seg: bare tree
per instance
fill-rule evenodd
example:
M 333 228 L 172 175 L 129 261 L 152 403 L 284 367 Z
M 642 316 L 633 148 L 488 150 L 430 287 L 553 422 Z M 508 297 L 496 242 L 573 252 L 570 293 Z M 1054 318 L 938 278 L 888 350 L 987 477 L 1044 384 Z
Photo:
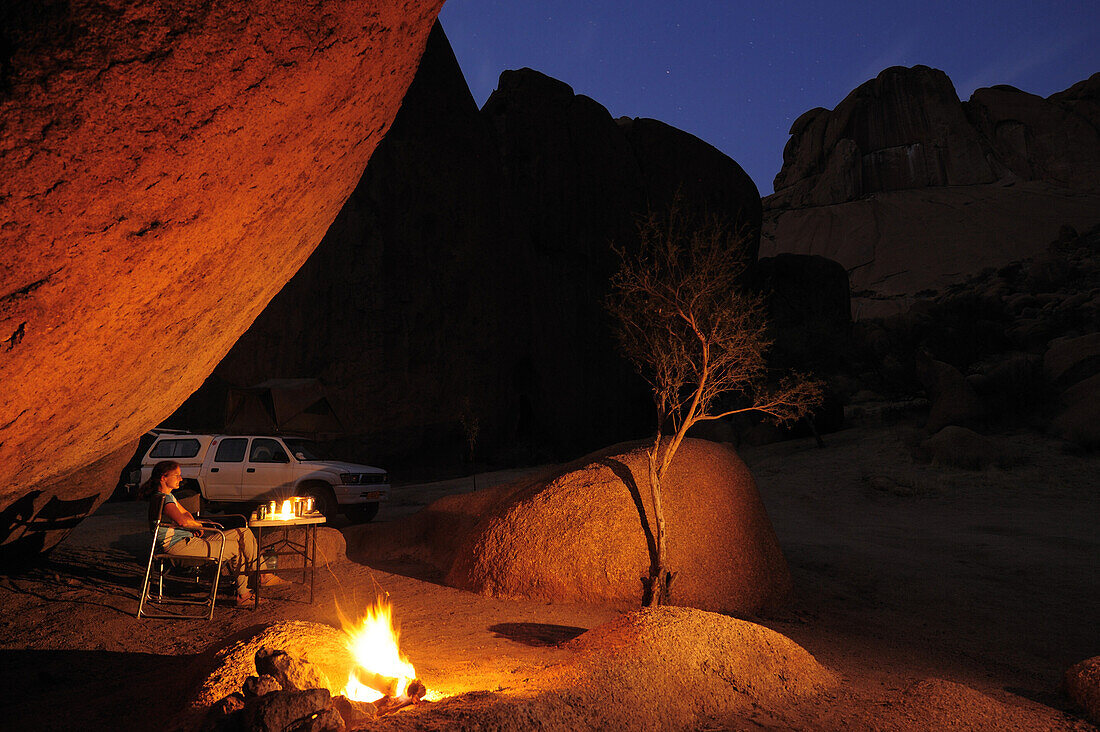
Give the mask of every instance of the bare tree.
M 792 373 L 777 382 L 769 381 L 765 355 L 772 342 L 767 337 L 763 299 L 744 290 L 745 255 L 750 236 L 717 218 L 688 214 L 678 201 L 663 215 L 651 214 L 639 223 L 639 240 L 636 252 L 616 247 L 622 266 L 613 278 L 608 307 L 614 317 L 621 349 L 651 386 L 656 407 L 657 429 L 653 444 L 647 451 L 653 517 L 643 516 L 655 537 L 656 553 L 648 580 L 646 604 L 667 604 L 675 574 L 667 565 L 666 548 L 668 539 L 661 501 L 661 484 L 688 430 L 695 424 L 749 411 L 761 412 L 780 424 L 797 420 L 821 403 L 823 385 L 804 374 Z

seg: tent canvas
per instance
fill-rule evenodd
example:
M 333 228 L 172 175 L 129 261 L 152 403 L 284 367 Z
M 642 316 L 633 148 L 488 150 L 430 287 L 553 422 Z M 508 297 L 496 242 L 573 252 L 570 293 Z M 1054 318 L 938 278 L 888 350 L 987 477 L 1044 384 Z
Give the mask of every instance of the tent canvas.
M 226 431 L 244 433 L 292 433 L 312 436 L 333 435 L 343 432 L 343 428 L 326 396 L 324 387 L 318 379 L 301 378 L 297 379 L 272 379 L 250 387 L 230 387 L 227 392 L 226 413 Z

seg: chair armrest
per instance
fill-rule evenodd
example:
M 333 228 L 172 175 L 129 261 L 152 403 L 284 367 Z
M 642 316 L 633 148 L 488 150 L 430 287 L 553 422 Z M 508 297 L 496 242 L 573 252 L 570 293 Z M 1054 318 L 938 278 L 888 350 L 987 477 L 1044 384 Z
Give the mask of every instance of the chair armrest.
M 242 528 L 248 525 L 248 518 L 240 514 L 218 514 L 218 520 L 206 519 L 197 519 L 204 525 L 211 525 L 221 528 L 226 528 L 226 524 L 229 524 L 229 528 Z
M 248 526 L 249 519 L 247 516 L 239 514 L 224 514 L 222 519 L 234 519 L 234 525 L 239 521 L 239 527 L 234 528 L 243 528 Z

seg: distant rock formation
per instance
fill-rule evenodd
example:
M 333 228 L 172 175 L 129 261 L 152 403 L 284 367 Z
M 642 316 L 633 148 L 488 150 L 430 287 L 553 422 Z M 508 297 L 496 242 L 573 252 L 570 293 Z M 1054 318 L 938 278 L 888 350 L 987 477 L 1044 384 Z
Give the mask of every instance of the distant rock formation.
M 857 317 L 904 309 L 907 296 L 955 282 L 982 269 L 1033 255 L 1049 242 L 1064 223 L 1083 229 L 1100 222 L 1100 73 L 1046 100 L 1004 85 L 976 91 L 968 102 L 960 102 L 948 77 L 938 69 L 892 67 L 850 93 L 834 110 L 812 109 L 794 121 L 773 195 L 767 197 L 762 256 L 782 252 L 823 255 L 837 260 L 851 273 Z
M 912 69 L 893 66 L 852 92 L 831 112 L 820 107 L 805 113 L 793 123 L 784 153 L 784 165 L 774 182 L 776 193 L 769 206 L 780 203 L 790 209 L 841 203 L 879 192 L 934 186 L 992 183 L 996 178 L 979 135 L 967 119 L 950 80 L 943 72 L 918 65 Z
M 761 213 L 758 190 L 738 164 L 697 138 L 653 120 L 614 120 L 604 107 L 561 82 L 529 69 L 504 72 L 494 93 L 479 112 L 443 32 L 437 26 L 402 109 L 359 184 L 313 256 L 267 308 L 214 372 L 217 379 L 243 385 L 283 376 L 319 377 L 329 388 L 329 400 L 354 439 L 342 448 L 346 457 L 383 462 L 404 459 L 455 461 L 468 446 L 463 426 L 476 420 L 475 456 L 499 460 L 567 458 L 650 430 L 651 399 L 631 366 L 618 356 L 603 303 L 616 260 L 609 243 L 626 243 L 635 235 L 635 217 L 650 208 L 665 209 L 679 190 L 687 202 L 744 222 L 755 247 Z
M 930 400 L 926 429 L 933 433 L 948 425 L 969 425 L 984 429 L 1044 429 L 1068 441 L 1070 451 L 1100 447 L 1100 292 L 1100 225 L 1081 235 L 1067 226 L 1042 254 L 986 270 L 934 296 L 919 299 L 907 311 L 889 317 L 862 320 L 853 324 L 849 371 L 866 389 L 899 398 L 926 397 Z
M 48 549 L 108 495 L 136 437 L 171 414 L 195 389 L 320 241 L 388 127 L 413 76 L 441 0 L 383 2 L 319 0 L 308 4 L 261 0 L 210 3 L 157 0 L 122 3 L 72 2 L 4 3 L 0 11 L 0 292 L 0 510 L 0 558 Z M 117 461 L 94 470 L 112 479 L 88 482 L 78 472 L 113 453 Z

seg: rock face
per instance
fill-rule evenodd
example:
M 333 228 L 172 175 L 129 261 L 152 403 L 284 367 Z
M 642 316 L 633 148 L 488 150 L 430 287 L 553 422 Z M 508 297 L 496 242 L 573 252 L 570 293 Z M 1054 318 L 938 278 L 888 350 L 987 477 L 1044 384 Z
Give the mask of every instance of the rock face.
M 1095 173 L 1100 167 L 1100 128 L 1087 115 L 1090 98 L 1094 105 L 1100 98 L 1100 72 L 1069 90 L 1045 99 L 1008 86 L 997 86 L 975 90 L 966 108 L 982 138 L 992 150 L 993 156 L 1013 175 L 1024 180 L 1046 180 L 1070 188 L 1099 193 L 1100 183 Z
M 190 394 L 313 250 L 351 191 L 398 109 L 442 0 L 259 2 L 76 2 L 6 4 L 2 12 L 6 50 L 0 99 L 0 246 L 6 254 L 0 268 L 0 379 L 6 392 L 0 410 L 0 507 L 53 483 L 60 500 L 107 498 L 113 486 L 80 484 L 72 472 L 116 451 L 171 413 Z M 1 526 L 0 542 L 8 544 L 23 535 L 22 526 Z M 43 493 L 34 501 L 36 511 L 50 499 Z
M 755 287 L 765 299 L 770 336 L 774 341 L 769 356 L 769 367 L 782 372 L 792 371 L 807 372 L 828 382 L 848 364 L 851 346 L 851 300 L 848 274 L 840 264 L 822 256 L 781 254 L 757 260 Z M 825 403 L 812 415 L 817 432 L 832 432 L 843 426 L 843 403 L 833 391 L 827 389 Z M 748 434 L 749 438 L 772 430 L 772 425 L 768 424 Z
M 969 123 L 949 78 L 941 71 L 919 66 L 909 69 L 893 66 L 852 92 L 832 112 L 819 108 L 806 112 L 793 123 L 784 155 L 784 166 L 773 183 L 777 194 L 788 208 L 841 203 L 879 192 L 923 187 L 988 183 L 997 179 L 976 130 Z
M 504 204 L 496 172 L 499 167 L 489 125 L 480 116 L 438 25 L 402 109 L 364 174 L 314 254 L 246 332 L 214 372 L 219 379 L 241 385 L 257 384 L 277 374 L 318 376 L 326 386 L 329 400 L 346 429 L 363 434 L 373 451 L 359 458 L 374 460 L 396 453 L 402 444 L 435 438 L 441 429 L 456 429 L 464 400 L 474 415 L 499 406 L 487 402 L 503 376 L 488 366 L 515 364 L 516 358 L 484 334 L 522 309 L 511 272 L 525 266 L 511 255 L 514 240 L 501 215 Z M 513 314 L 504 306 L 515 302 Z
M 773 195 L 766 198 L 763 255 L 785 252 L 826 255 L 845 266 L 862 301 L 856 301 L 856 317 L 872 315 L 894 306 L 880 299 L 937 288 L 981 269 L 1034 255 L 1065 224 L 1084 228 L 1100 222 L 1100 186 L 1095 173 L 1100 165 L 1100 130 L 1095 123 L 1100 95 L 1100 74 L 1046 100 L 1006 86 L 977 90 L 968 102 L 960 102 L 949 79 L 937 69 L 891 67 L 855 90 L 833 110 L 813 109 L 794 121 Z
M 618 264 L 608 243 L 629 241 L 637 214 L 667 206 L 678 188 L 689 202 L 743 221 L 755 243 L 760 220 L 759 193 L 737 163 L 696 138 L 652 120 L 614 120 L 600 104 L 531 69 L 505 72 L 483 109 L 478 111 L 443 32 L 436 28 L 402 108 L 351 197 L 315 253 L 214 371 L 219 380 L 245 385 L 283 376 L 316 376 L 326 383 L 330 401 L 353 439 L 340 448 L 344 457 L 379 463 L 444 454 L 452 460 L 468 448 L 463 423 L 478 422 L 475 454 L 497 460 L 567 458 L 648 431 L 650 399 L 645 386 L 617 354 L 604 304 L 609 276 Z
M 925 356 L 918 359 L 916 365 L 917 374 L 924 386 L 931 403 L 930 413 L 925 428 L 931 435 L 937 433 L 948 425 L 964 426 L 979 423 L 984 416 L 984 407 L 975 391 L 958 369 L 949 364 Z
M 1061 409 L 1052 421 L 1052 430 L 1055 434 L 1076 444 L 1081 447 L 1094 449 L 1100 447 L 1100 373 L 1073 385 L 1062 394 L 1060 400 Z
M 1061 338 L 1053 340 L 1043 358 L 1043 368 L 1045 376 L 1054 384 L 1062 387 L 1073 384 L 1100 373 L 1100 332 L 1074 338 Z
M 639 504 L 652 516 L 644 446 L 622 445 L 589 456 L 557 472 L 524 484 L 514 484 L 460 542 L 446 582 L 455 587 L 500 596 L 637 607 L 642 599 L 642 582 L 650 565 L 649 536 L 640 519 Z M 668 534 L 668 564 L 678 574 L 671 588 L 674 604 L 737 614 L 755 613 L 782 600 L 790 589 L 790 575 L 750 472 L 732 450 L 714 443 L 690 439 L 681 446 L 663 488 L 663 505 Z

